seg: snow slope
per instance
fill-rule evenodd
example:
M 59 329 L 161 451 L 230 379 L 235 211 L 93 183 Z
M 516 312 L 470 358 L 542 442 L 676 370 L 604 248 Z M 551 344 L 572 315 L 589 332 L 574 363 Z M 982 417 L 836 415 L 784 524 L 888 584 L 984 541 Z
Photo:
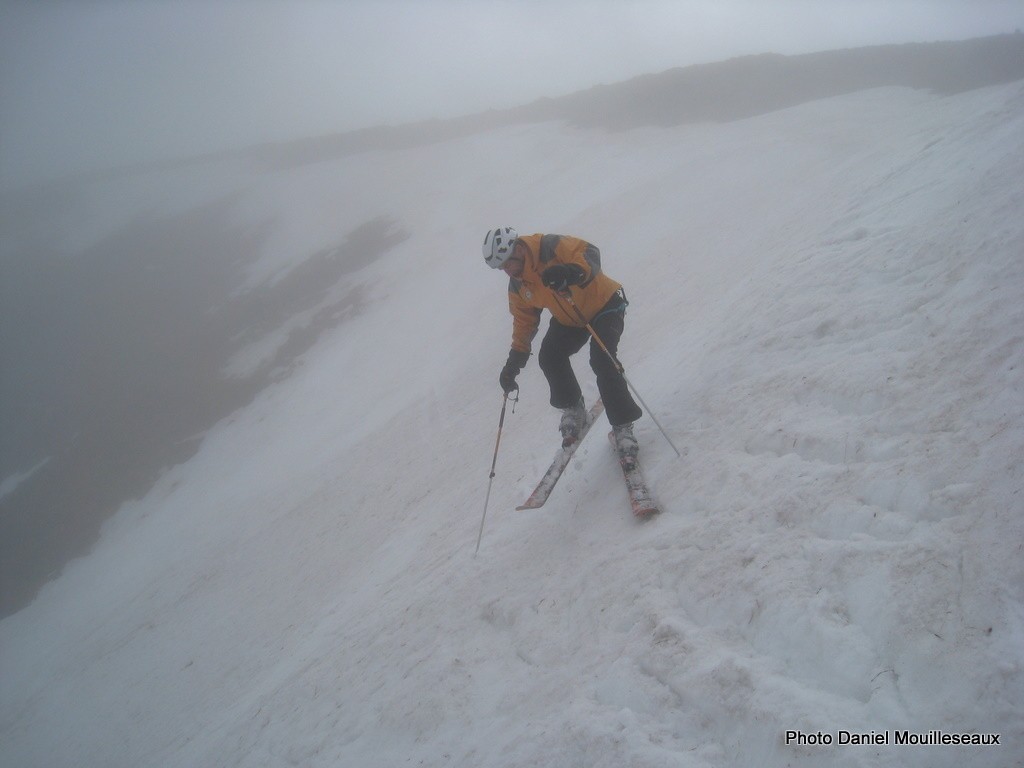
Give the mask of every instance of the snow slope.
M 245 176 L 232 191 L 234 224 L 275 222 L 243 291 L 275 279 L 368 220 L 385 215 L 413 235 L 354 276 L 366 298 L 361 312 L 323 335 L 296 370 L 208 433 L 199 452 L 117 513 L 92 554 L 71 564 L 30 606 L 0 623 L 0 759 L 10 766 L 818 766 L 1007 766 L 1024 764 L 1024 532 L 1022 487 L 1024 322 L 1024 83 L 942 98 L 903 89 L 868 91 L 734 123 L 601 134 L 550 124 L 516 126 L 418 149 L 375 153 Z M 510 336 L 502 276 L 482 267 L 477 249 L 485 229 L 501 224 L 581 235 L 601 246 L 606 270 L 625 284 L 631 303 L 621 353 L 628 374 L 685 454 L 678 460 L 647 418 L 637 425 L 647 474 L 666 512 L 645 525 L 631 521 L 622 479 L 600 428 L 589 437 L 545 509 L 514 513 L 548 462 L 557 441 L 557 423 L 535 364 L 521 375 L 522 401 L 506 421 L 482 547 L 473 556 L 501 401 L 496 379 Z M 1000 746 L 897 746 L 895 733 L 1000 733 Z M 786 744 L 786 731 L 888 734 L 890 745 Z

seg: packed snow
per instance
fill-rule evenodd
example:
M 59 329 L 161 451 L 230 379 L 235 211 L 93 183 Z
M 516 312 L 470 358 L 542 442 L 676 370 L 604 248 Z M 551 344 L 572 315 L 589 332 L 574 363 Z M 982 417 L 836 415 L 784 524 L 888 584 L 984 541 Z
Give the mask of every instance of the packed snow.
M 862 92 L 728 124 L 589 133 L 556 123 L 516 125 L 431 146 L 359 154 L 291 168 L 194 168 L 164 188 L 159 177 L 96 184 L 95 211 L 69 212 L 53 235 L 74 244 L 131 218 L 116 200 L 181 209 L 228 198 L 234 227 L 271 226 L 240 292 L 280 278 L 368 221 L 384 217 L 409 236 L 343 280 L 361 291 L 360 308 L 321 336 L 295 369 L 207 433 L 198 452 L 113 516 L 92 554 L 71 563 L 28 607 L 0 622 L 0 762 L 12 766 L 629 766 L 636 768 L 727 766 L 1008 766 L 1024 764 L 1024 180 L 1024 82 L 945 97 L 898 88 Z M 511 340 L 503 274 L 485 268 L 478 250 L 485 230 L 499 225 L 582 236 L 601 247 L 604 270 L 624 284 L 630 303 L 620 354 L 630 379 L 684 454 L 678 459 L 649 417 L 637 423 L 645 472 L 664 512 L 648 523 L 631 520 L 625 487 L 602 428 L 593 430 L 543 509 L 516 513 L 555 452 L 558 420 L 535 362 L 520 375 L 521 401 L 506 417 L 480 552 L 474 556 L 502 400 L 496 379 Z M 898 737 L 931 733 L 999 735 L 999 745 L 903 745 Z M 274 329 L 225 369 L 249 371 L 293 329 Z M 576 363 L 589 402 L 597 394 L 583 354 Z M 845 744 L 843 732 L 889 743 Z

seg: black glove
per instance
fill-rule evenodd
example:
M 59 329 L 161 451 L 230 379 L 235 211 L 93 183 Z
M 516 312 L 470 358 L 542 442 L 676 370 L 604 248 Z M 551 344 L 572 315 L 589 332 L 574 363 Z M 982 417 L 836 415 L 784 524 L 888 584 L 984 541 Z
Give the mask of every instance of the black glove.
M 545 286 L 557 292 L 563 292 L 567 290 L 569 285 L 576 285 L 582 283 L 584 276 L 582 268 L 576 265 L 568 264 L 555 264 L 543 271 L 542 276 L 542 281 Z
M 505 393 L 518 389 L 516 378 L 518 374 L 525 365 L 529 357 L 529 353 L 518 351 L 514 349 L 509 352 L 508 359 L 501 372 L 499 378 L 499 383 Z

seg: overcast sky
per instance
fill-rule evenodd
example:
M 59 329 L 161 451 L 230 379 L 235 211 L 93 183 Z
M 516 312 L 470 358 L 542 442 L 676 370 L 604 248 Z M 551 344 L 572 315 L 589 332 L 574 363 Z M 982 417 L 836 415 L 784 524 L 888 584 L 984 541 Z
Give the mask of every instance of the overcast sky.
M 651 72 L 765 51 L 789 54 L 884 43 L 959 39 L 1024 29 L 1024 0 L 517 0 L 47 0 L 0 0 L 0 182 L 5 188 L 32 177 L 348 130 L 373 125 L 452 116 L 518 104 Z

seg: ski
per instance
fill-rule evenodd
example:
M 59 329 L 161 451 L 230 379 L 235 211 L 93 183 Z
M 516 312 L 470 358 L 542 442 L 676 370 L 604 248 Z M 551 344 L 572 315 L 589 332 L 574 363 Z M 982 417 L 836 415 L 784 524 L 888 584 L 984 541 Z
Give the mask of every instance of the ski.
M 621 466 L 626 484 L 633 513 L 635 517 L 641 520 L 646 520 L 660 513 L 660 511 L 652 497 L 641 469 L 637 456 L 623 453 L 618 450 L 614 437 L 614 433 L 609 432 L 609 439 Z
M 515 509 L 519 510 L 535 509 L 542 507 L 550 495 L 559 479 L 570 462 L 576 450 L 593 424 L 602 413 L 604 409 L 603 403 L 599 398 L 590 408 L 578 439 L 568 447 L 559 448 L 550 466 L 529 498 L 521 505 Z

